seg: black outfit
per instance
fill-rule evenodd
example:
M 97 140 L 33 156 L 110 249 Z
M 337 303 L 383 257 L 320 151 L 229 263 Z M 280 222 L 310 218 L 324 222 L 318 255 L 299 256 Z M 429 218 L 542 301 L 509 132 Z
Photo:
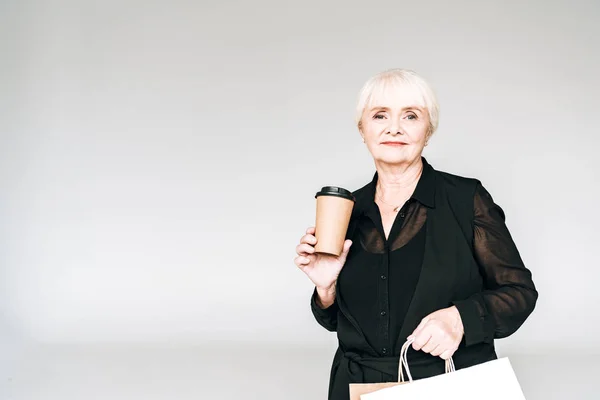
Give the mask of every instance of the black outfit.
M 356 199 L 346 238 L 354 241 L 336 284 L 336 298 L 334 304 L 323 310 L 316 303 L 316 287 L 311 298 L 311 309 L 318 323 L 330 331 L 337 331 L 339 346 L 334 356 L 329 383 L 329 400 L 349 400 L 348 384 L 397 381 L 400 348 L 422 319 L 432 312 L 455 305 L 460 313 L 464 328 L 464 337 L 453 357 L 457 370 L 497 358 L 493 339 L 505 337 L 516 331 L 534 309 L 538 295 L 529 270 L 524 265 L 504 221 L 504 213 L 477 179 L 462 177 L 435 170 L 423 157 L 423 171 L 413 194 L 398 213 L 386 240 L 379 210 L 374 198 L 378 175 L 376 171 L 371 182 L 353 193 Z M 439 357 L 411 349 L 407 355 L 413 378 L 417 379 L 444 373 L 444 361 Z

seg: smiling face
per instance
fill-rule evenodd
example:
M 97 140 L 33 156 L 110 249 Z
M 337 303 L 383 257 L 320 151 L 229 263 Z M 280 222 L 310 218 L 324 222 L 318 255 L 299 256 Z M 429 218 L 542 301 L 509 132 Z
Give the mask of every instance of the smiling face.
M 375 161 L 393 165 L 402 164 L 411 164 L 419 159 L 429 137 L 430 127 L 430 121 L 429 114 L 422 96 L 417 88 L 411 85 L 395 84 L 388 84 L 372 94 L 362 113 L 359 128 L 367 146 Z

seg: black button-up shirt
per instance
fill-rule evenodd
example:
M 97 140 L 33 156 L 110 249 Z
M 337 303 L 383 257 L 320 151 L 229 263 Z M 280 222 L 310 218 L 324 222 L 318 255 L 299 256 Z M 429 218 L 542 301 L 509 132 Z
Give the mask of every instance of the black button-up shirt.
M 425 239 L 425 220 L 421 209 L 431 203 L 434 188 L 430 178 L 430 171 L 424 170 L 413 194 L 396 215 L 387 240 L 385 238 L 381 217 L 378 206 L 374 201 L 376 184 L 378 177 L 376 172 L 372 181 L 360 198 L 361 215 L 357 217 L 352 246 L 339 279 L 339 290 L 371 345 L 383 355 L 393 352 L 398 354 L 403 343 L 396 343 L 406 313 L 420 273 Z

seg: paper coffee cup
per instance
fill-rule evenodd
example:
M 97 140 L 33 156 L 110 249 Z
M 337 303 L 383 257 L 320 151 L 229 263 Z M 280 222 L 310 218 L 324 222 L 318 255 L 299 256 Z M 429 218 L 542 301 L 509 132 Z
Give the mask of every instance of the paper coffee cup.
M 316 199 L 316 215 L 315 234 L 317 241 L 315 248 L 315 252 L 339 256 L 342 251 L 350 219 L 354 205 L 355 199 L 351 192 L 341 187 L 329 186 L 325 186 L 315 195 Z

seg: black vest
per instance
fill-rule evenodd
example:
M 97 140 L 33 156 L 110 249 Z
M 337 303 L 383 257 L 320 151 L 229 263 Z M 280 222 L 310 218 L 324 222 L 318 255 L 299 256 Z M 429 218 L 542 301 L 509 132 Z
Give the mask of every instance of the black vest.
M 435 181 L 435 206 L 427 209 L 426 236 L 422 268 L 415 292 L 402 326 L 400 336 L 397 340 L 401 343 L 411 334 L 425 316 L 440 309 L 450 307 L 453 301 L 462 300 L 484 290 L 482 277 L 473 252 L 474 195 L 479 180 L 433 170 Z M 338 399 L 347 394 L 347 383 L 352 382 L 363 382 L 363 368 L 370 368 L 392 376 L 394 382 L 398 377 L 398 360 L 396 356 L 382 357 L 368 344 L 357 323 L 352 317 L 337 289 L 336 300 L 340 309 L 363 338 L 365 347 L 360 354 L 346 350 L 341 342 L 334 358 L 330 379 L 330 399 Z M 457 369 L 467 367 L 497 358 L 492 338 L 487 338 L 485 342 L 466 347 L 464 339 L 453 357 Z M 427 355 L 416 360 L 416 365 L 412 365 L 409 355 L 409 365 L 415 379 L 444 373 L 444 361 L 438 357 Z M 352 238 L 356 226 L 356 220 L 352 217 L 346 238 Z

